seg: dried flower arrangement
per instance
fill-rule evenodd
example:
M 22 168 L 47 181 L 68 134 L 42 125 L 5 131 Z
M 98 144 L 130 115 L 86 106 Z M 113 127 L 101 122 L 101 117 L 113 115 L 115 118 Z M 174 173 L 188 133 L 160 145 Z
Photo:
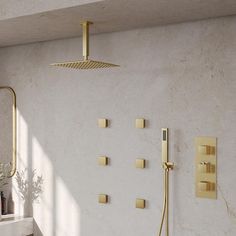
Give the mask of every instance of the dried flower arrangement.
M 0 191 L 2 191 L 4 186 L 8 184 L 8 179 L 10 172 L 11 168 L 11 164 L 9 162 L 8 164 L 0 163 Z

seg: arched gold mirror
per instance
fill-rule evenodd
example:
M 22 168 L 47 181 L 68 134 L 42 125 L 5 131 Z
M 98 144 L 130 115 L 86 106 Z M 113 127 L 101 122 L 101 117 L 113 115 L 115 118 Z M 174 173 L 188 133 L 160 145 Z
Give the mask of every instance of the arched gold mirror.
M 7 166 L 8 166 L 8 178 L 13 177 L 16 171 L 16 137 L 16 128 L 17 130 L 16 123 L 16 95 L 14 91 L 11 87 L 0 86 L 0 164 Z

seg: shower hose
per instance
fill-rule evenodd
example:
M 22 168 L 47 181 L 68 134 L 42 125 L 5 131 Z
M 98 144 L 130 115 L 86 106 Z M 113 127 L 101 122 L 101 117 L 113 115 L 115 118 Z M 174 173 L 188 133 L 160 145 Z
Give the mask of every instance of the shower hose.
M 169 195 L 168 190 L 169 192 L 168 179 L 169 169 L 166 165 L 164 168 L 164 187 L 163 204 L 162 215 L 160 227 L 158 236 L 161 236 L 164 223 L 165 215 L 166 217 L 166 236 L 170 235 L 169 234 L 168 217 L 168 193 Z

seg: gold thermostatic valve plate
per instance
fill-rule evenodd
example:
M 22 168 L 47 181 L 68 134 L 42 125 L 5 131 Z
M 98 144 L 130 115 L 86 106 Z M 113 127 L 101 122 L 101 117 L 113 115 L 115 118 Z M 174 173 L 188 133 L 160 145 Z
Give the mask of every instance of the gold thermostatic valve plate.
M 195 180 L 195 186 L 196 196 L 198 197 L 216 199 L 217 197 L 217 187 L 216 189 L 217 181 L 217 169 L 216 146 L 216 138 L 212 137 L 198 137 L 196 138 L 195 139 L 195 146 L 196 152 L 195 165 L 196 169 Z
M 215 148 L 214 146 L 204 145 L 199 145 L 198 147 L 198 151 L 200 154 L 209 155 L 214 155 L 215 153 Z
M 98 119 L 98 127 L 101 128 L 107 128 L 108 126 L 108 119 L 100 118 L 102 119 Z
M 98 157 L 98 164 L 102 166 L 105 166 L 109 164 L 109 158 L 105 156 L 102 156 Z
M 145 119 L 141 118 L 137 118 L 139 119 L 136 119 L 135 123 L 135 127 L 140 129 L 145 128 Z
M 99 194 L 98 201 L 99 203 L 103 204 L 107 204 L 108 202 L 108 195 L 104 194 Z
M 213 191 L 215 190 L 215 184 L 207 181 L 202 181 L 198 183 L 198 189 L 200 192 L 204 192 Z
M 215 166 L 212 164 L 208 162 L 202 162 L 198 164 L 198 172 L 203 173 L 214 173 L 215 171 Z
M 144 169 L 146 166 L 146 160 L 144 159 L 136 159 L 135 166 L 136 164 L 136 168 Z
M 143 209 L 146 207 L 146 201 L 143 199 L 136 199 L 136 208 Z

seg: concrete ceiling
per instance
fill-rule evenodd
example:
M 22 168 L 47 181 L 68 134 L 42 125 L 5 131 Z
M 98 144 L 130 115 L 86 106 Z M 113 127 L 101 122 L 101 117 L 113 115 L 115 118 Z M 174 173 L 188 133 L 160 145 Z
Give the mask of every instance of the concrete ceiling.
M 71 7 L 92 3 L 100 1 L 104 1 L 102 0 L 36 0 L 1 0 L 0 3 L 0 20 L 11 18 L 13 18 L 26 15 L 31 15 L 42 12 Z
M 77 1 L 76 5 L 74 0 L 66 1 L 72 5 L 65 4 L 66 0 L 60 0 L 61 4 L 59 8 L 55 3 L 57 0 L 47 0 L 52 3 L 50 6 L 43 5 L 39 8 L 28 7 L 28 11 L 21 9 L 23 14 L 19 15 L 19 11 L 14 10 L 7 14 L 6 8 L 1 8 L 0 17 L 0 47 L 42 41 L 57 39 L 80 36 L 81 34 L 80 21 L 85 20 L 89 20 L 95 23 L 91 29 L 91 33 L 99 33 L 128 30 L 131 29 L 184 22 L 216 17 L 232 15 L 236 14 L 236 0 L 111 0 L 101 1 L 91 0 Z M 15 2 L 19 0 L 11 0 L 11 2 Z

